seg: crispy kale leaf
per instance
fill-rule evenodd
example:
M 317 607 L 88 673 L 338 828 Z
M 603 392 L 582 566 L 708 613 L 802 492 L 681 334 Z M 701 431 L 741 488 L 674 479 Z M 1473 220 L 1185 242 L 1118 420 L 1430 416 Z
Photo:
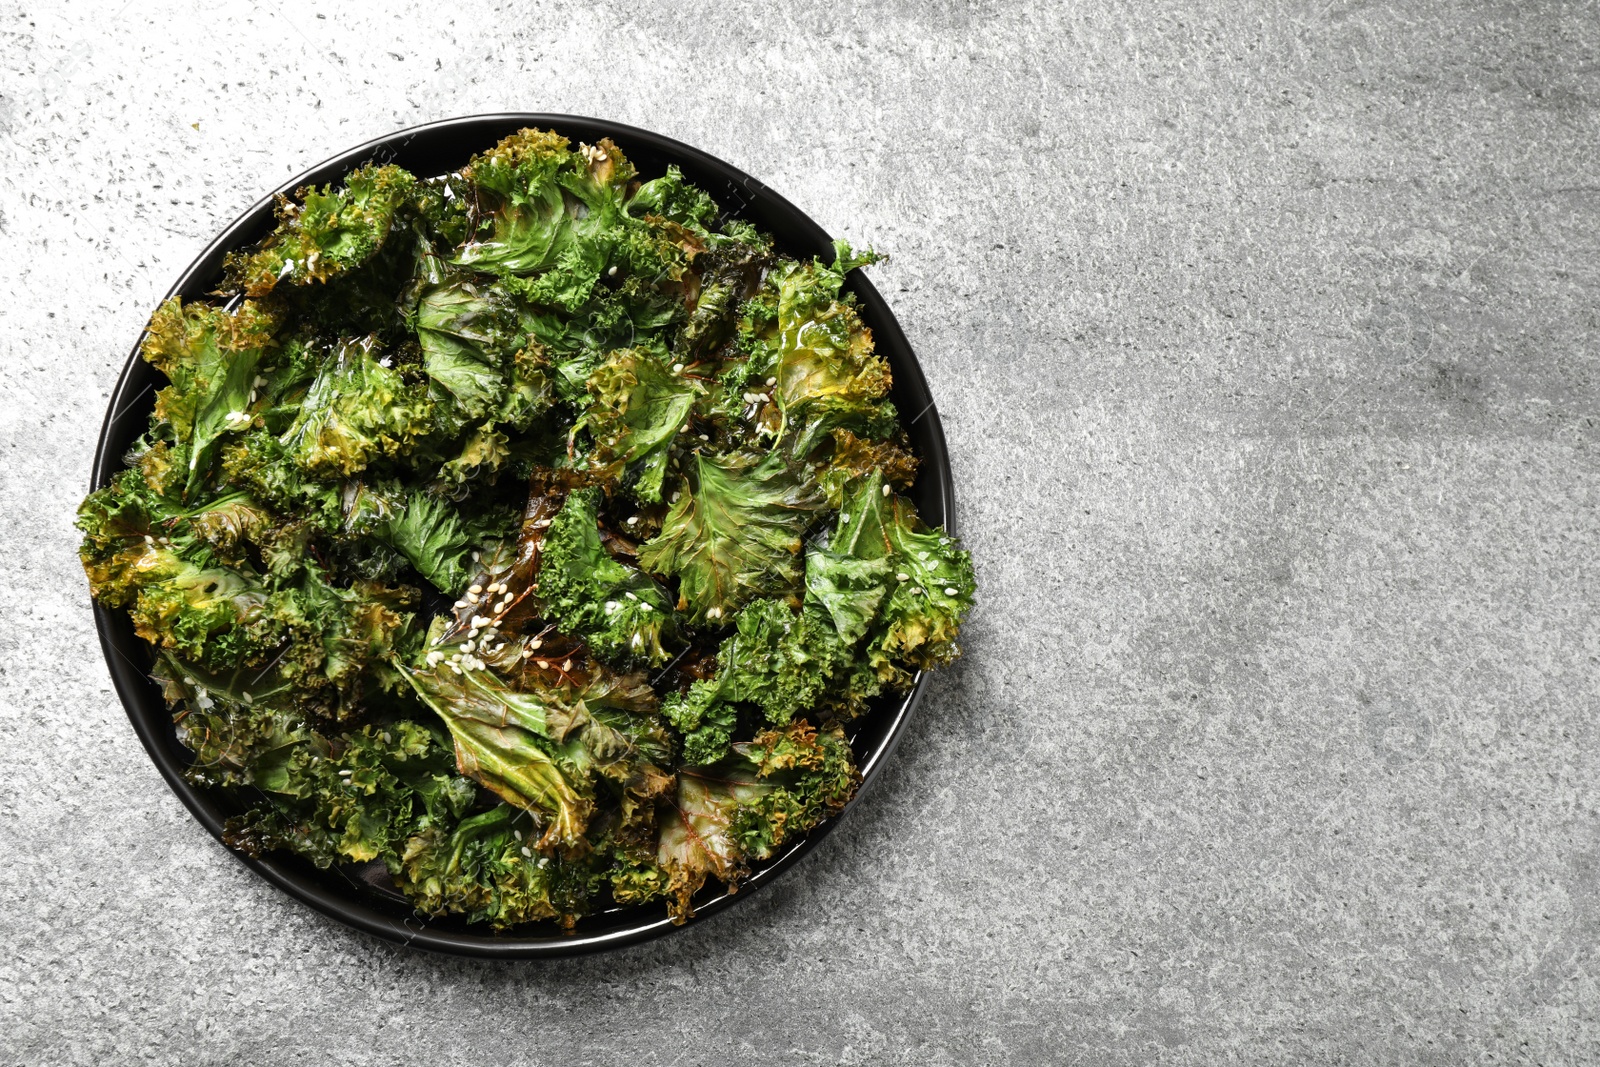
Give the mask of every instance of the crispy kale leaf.
M 791 446 L 797 456 L 805 456 L 835 428 L 846 427 L 873 437 L 883 437 L 899 428 L 893 409 L 884 400 L 892 383 L 888 365 L 875 351 L 870 331 L 862 324 L 852 298 L 841 294 L 846 272 L 854 267 L 874 261 L 876 256 L 853 257 L 847 244 L 840 242 L 833 266 L 816 261 L 792 266 L 778 279 L 776 384 L 774 398 L 795 440 Z
M 254 297 L 264 296 L 285 280 L 297 286 L 326 281 L 347 274 L 367 261 L 385 243 L 397 210 L 412 193 L 417 180 L 398 166 L 368 166 L 350 173 L 340 190 L 307 188 L 297 192 L 300 204 L 280 197 L 277 210 L 279 222 L 273 233 L 250 255 L 229 257 L 228 268 L 230 282 Z
M 377 458 L 401 455 L 431 431 L 432 402 L 425 391 L 405 381 L 385 357 L 376 356 L 373 338 L 344 341 L 324 365 L 302 399 L 298 416 L 281 438 L 295 464 L 314 476 L 328 478 L 356 474 Z
M 679 578 L 679 610 L 687 611 L 697 623 L 725 618 L 756 596 L 790 593 L 798 584 L 801 573 L 800 552 L 803 534 L 824 502 L 817 489 L 799 479 L 780 453 L 744 454 L 719 457 L 697 452 L 688 467 L 658 536 L 639 547 L 639 563 L 649 571 Z
M 642 664 L 660 665 L 672 656 L 667 646 L 676 640 L 678 627 L 669 598 L 651 577 L 614 559 L 603 546 L 596 518 L 600 490 L 588 489 L 571 493 L 543 536 L 539 568 L 539 594 L 548 617 L 564 631 L 583 637 L 596 657 L 619 669 Z
M 960 654 L 957 639 L 960 623 L 974 603 L 976 585 L 970 558 L 954 538 L 940 530 L 924 528 L 914 509 L 901 497 L 891 499 L 883 526 L 897 573 L 867 649 L 870 662 L 885 681 L 903 679 L 902 662 L 916 669 L 933 669 L 948 664 Z
M 246 302 L 234 314 L 202 304 L 183 304 L 175 297 L 162 304 L 153 316 L 141 346 L 141 357 L 168 376 L 170 384 L 158 392 L 156 406 L 157 431 L 165 436 L 169 462 L 176 468 L 170 486 L 192 496 L 209 474 L 220 438 L 251 426 L 257 370 L 270 345 L 277 322 L 253 302 Z
M 272 735 L 277 746 L 247 763 L 248 782 L 268 795 L 268 803 L 228 823 L 227 842 L 255 856 L 273 848 L 290 848 L 323 867 L 339 861 L 361 862 L 398 858 L 410 839 L 429 830 L 453 825 L 476 799 L 471 783 L 454 773 L 448 750 L 429 728 L 407 719 L 329 737 L 307 730 Z M 225 716 L 229 726 L 248 735 L 261 713 L 238 707 Z M 222 716 L 210 715 L 207 730 L 209 736 Z M 209 741 L 199 741 L 196 755 L 204 755 Z M 186 736 L 195 737 L 198 727 L 190 724 Z
M 543 831 L 538 848 L 582 851 L 585 831 L 595 809 L 597 780 L 608 782 L 617 806 L 626 813 L 665 788 L 670 779 L 661 767 L 670 765 L 671 743 L 655 713 L 655 695 L 640 678 L 612 675 L 601 668 L 571 673 L 573 666 L 532 668 L 527 641 L 511 641 L 506 649 L 474 648 L 477 640 L 489 645 L 490 637 L 479 637 L 451 645 L 436 645 L 429 653 L 430 664 L 404 672 L 420 697 L 446 724 L 454 738 L 459 769 L 513 805 L 534 813 Z
M 432 916 L 455 914 L 502 929 L 541 919 L 554 919 L 568 926 L 592 908 L 592 898 L 602 881 L 601 854 L 570 856 L 560 851 L 539 852 L 532 847 L 535 830 L 526 813 L 510 805 L 502 804 L 463 820 L 452 829 L 429 825 L 407 841 L 402 855 L 389 866 L 397 886 L 409 895 L 421 913 Z
M 850 748 L 839 730 L 819 732 L 804 722 L 758 734 L 752 741 L 736 745 L 733 754 L 713 767 L 686 769 L 680 773 L 677 792 L 661 814 L 657 866 L 664 874 L 674 920 L 680 922 L 693 915 L 692 898 L 712 876 L 735 888 L 748 873 L 750 862 L 769 858 L 788 840 L 843 810 L 860 782 Z
M 671 444 L 686 423 L 700 390 L 695 381 L 671 370 L 651 354 L 637 348 L 614 353 L 592 373 L 587 384 L 591 403 L 579 425 L 587 429 L 596 443 L 590 457 L 590 467 L 615 478 L 633 464 L 638 475 L 632 486 L 634 496 L 642 502 L 659 503 Z
M 450 394 L 464 416 L 477 420 L 495 414 L 503 403 L 516 366 L 516 357 L 529 340 L 515 308 L 500 290 L 468 280 L 457 280 L 428 288 L 420 297 L 416 312 L 416 329 L 423 356 L 423 365 L 429 376 Z

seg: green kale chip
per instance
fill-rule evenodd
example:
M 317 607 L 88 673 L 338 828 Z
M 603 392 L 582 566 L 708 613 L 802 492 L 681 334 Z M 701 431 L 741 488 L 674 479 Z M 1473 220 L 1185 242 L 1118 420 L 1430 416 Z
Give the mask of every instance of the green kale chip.
M 820 491 L 800 478 L 780 453 L 712 455 L 701 452 L 690 460 L 658 535 L 639 547 L 639 562 L 647 571 L 679 578 L 679 608 L 699 623 L 723 620 L 754 597 L 791 592 L 798 586 L 802 571 L 801 551 L 803 534 L 826 503 Z

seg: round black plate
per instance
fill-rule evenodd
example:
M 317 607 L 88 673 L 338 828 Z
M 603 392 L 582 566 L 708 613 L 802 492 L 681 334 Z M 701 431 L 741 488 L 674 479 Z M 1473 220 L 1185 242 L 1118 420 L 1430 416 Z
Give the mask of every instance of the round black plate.
M 813 220 L 754 178 L 710 155 L 654 133 L 606 121 L 552 114 L 508 113 L 457 118 L 403 130 L 350 149 L 297 176 L 258 201 L 210 243 L 167 293 L 187 300 L 201 298 L 220 284 L 224 255 L 261 239 L 273 226 L 273 197 L 308 184 L 339 183 L 350 170 L 369 161 L 392 162 L 424 177 L 452 172 L 505 136 L 526 126 L 553 129 L 577 143 L 612 138 L 647 180 L 660 175 L 672 163 L 730 212 L 773 234 L 780 250 L 797 257 L 832 257 L 831 239 Z M 585 918 L 570 935 L 549 924 L 535 924 L 511 934 L 495 934 L 484 926 L 448 919 L 422 919 L 392 893 L 386 893 L 352 869 L 321 871 L 288 853 L 256 860 L 228 850 L 256 873 L 314 908 L 349 925 L 399 943 L 461 955 L 506 958 L 546 957 L 593 952 L 639 942 L 676 929 L 661 903 L 613 909 Z M 148 673 L 152 651 L 134 632 L 126 614 L 95 605 L 96 622 L 111 675 L 137 735 L 171 788 L 219 842 L 224 822 L 236 809 L 227 797 L 193 788 L 181 774 L 191 756 L 176 738 L 169 711 Z M 953 491 L 944 437 L 925 379 L 910 346 L 881 296 L 858 270 L 847 284 L 893 373 L 893 399 L 922 462 L 918 480 L 909 495 L 927 523 L 954 528 Z M 93 467 L 92 487 L 103 487 L 123 465 L 123 456 L 146 427 L 162 377 L 139 358 L 137 342 L 112 394 Z M 899 702 L 886 702 L 859 722 L 853 741 L 866 788 L 883 767 L 921 695 L 925 680 L 920 673 L 911 691 Z M 695 901 L 696 923 L 749 896 L 792 866 L 832 829 L 830 820 L 756 869 L 736 895 L 709 886 Z

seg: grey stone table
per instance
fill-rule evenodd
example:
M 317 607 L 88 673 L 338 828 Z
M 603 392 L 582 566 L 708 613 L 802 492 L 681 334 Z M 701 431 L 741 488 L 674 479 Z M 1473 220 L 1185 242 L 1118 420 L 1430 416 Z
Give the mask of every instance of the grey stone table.
M 1600 785 L 1596 418 L 1600 264 L 1600 9 L 1591 3 L 891 3 L 874 7 L 754 1 L 654 15 L 637 3 L 377 4 L 5 3 L 0 4 L 0 500 L 0 1063 L 719 1064 L 1594 1062 L 1600 1055 Z M 872 271 L 921 354 L 950 438 L 963 528 L 982 583 L 962 662 L 938 678 L 886 776 L 821 849 L 770 893 L 664 941 L 598 959 L 493 966 L 408 952 L 334 925 L 260 882 L 212 841 L 168 792 L 130 732 L 99 657 L 70 525 L 107 395 L 128 346 L 161 293 L 204 242 L 267 187 L 346 146 L 406 124 L 507 108 L 603 115 L 692 142 L 758 175 L 834 231 L 893 254 Z

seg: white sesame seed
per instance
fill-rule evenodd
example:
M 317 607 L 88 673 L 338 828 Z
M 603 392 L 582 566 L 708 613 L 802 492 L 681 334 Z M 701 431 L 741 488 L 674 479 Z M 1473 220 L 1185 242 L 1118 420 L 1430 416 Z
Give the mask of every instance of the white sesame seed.
M 539 649 L 542 645 L 542 639 L 536 637 L 530 641 L 529 648 L 532 649 Z
M 944 591 L 946 596 L 954 597 L 958 595 L 958 590 L 954 587 L 946 587 Z
M 548 669 L 549 665 L 549 661 L 540 659 L 536 661 L 537 665 L 540 669 Z
M 604 610 L 608 613 L 613 613 L 619 609 L 619 603 L 613 600 L 614 601 L 607 601 L 604 606 Z
M 890 496 L 892 492 L 891 486 L 887 484 L 884 484 L 881 491 L 884 497 Z
M 475 550 L 471 553 L 471 557 L 474 562 L 478 562 L 480 559 L 480 551 Z
M 614 265 L 608 269 L 607 274 L 609 276 L 615 276 L 618 272 L 618 268 Z
M 463 599 L 455 602 L 453 606 L 457 610 L 465 608 L 469 606 L 468 602 Z
M 481 594 L 483 590 L 482 586 L 478 584 L 474 584 L 468 587 L 468 592 L 472 594 Z
M 642 611 L 648 612 L 652 610 L 652 605 L 647 602 L 641 602 L 640 606 Z
M 686 366 L 682 363 L 675 363 L 672 368 L 674 373 L 682 373 Z
M 629 599 L 637 601 L 639 598 L 634 592 L 630 591 L 626 591 L 625 596 Z
M 776 377 L 768 377 L 765 382 L 765 385 L 770 388 L 776 385 L 777 381 Z
M 709 436 L 706 434 L 701 434 L 697 436 L 701 442 L 709 442 Z
M 674 491 L 670 498 L 670 503 L 676 503 L 680 498 L 681 492 L 677 491 Z
M 514 836 L 519 842 L 523 840 L 523 836 L 522 831 L 518 830 L 514 830 Z
M 564 671 L 570 670 L 573 664 L 573 660 L 569 658 L 562 663 L 561 668 Z
M 154 539 L 151 535 L 147 534 L 143 537 L 146 544 L 154 544 Z
M 349 768 L 343 768 L 338 771 L 340 776 L 348 777 L 352 775 L 353 771 Z
M 477 605 L 480 601 L 480 597 L 475 594 L 469 593 L 466 598 L 469 605 Z
M 909 580 L 909 575 L 904 572 L 899 572 L 896 576 L 897 580 L 901 582 L 905 582 Z
M 486 617 L 481 615 L 474 615 L 471 621 L 470 625 L 475 628 L 487 626 L 490 620 Z
M 525 845 L 520 848 L 521 853 L 524 857 L 531 858 L 533 854 L 530 848 Z
M 475 642 L 470 639 L 462 644 L 462 653 L 469 654 L 475 649 Z
M 629 525 L 636 525 L 639 520 L 639 516 L 631 516 L 625 521 Z
M 713 607 L 707 610 L 706 615 L 708 619 L 715 618 L 720 618 L 722 614 L 722 609 L 719 607 Z

